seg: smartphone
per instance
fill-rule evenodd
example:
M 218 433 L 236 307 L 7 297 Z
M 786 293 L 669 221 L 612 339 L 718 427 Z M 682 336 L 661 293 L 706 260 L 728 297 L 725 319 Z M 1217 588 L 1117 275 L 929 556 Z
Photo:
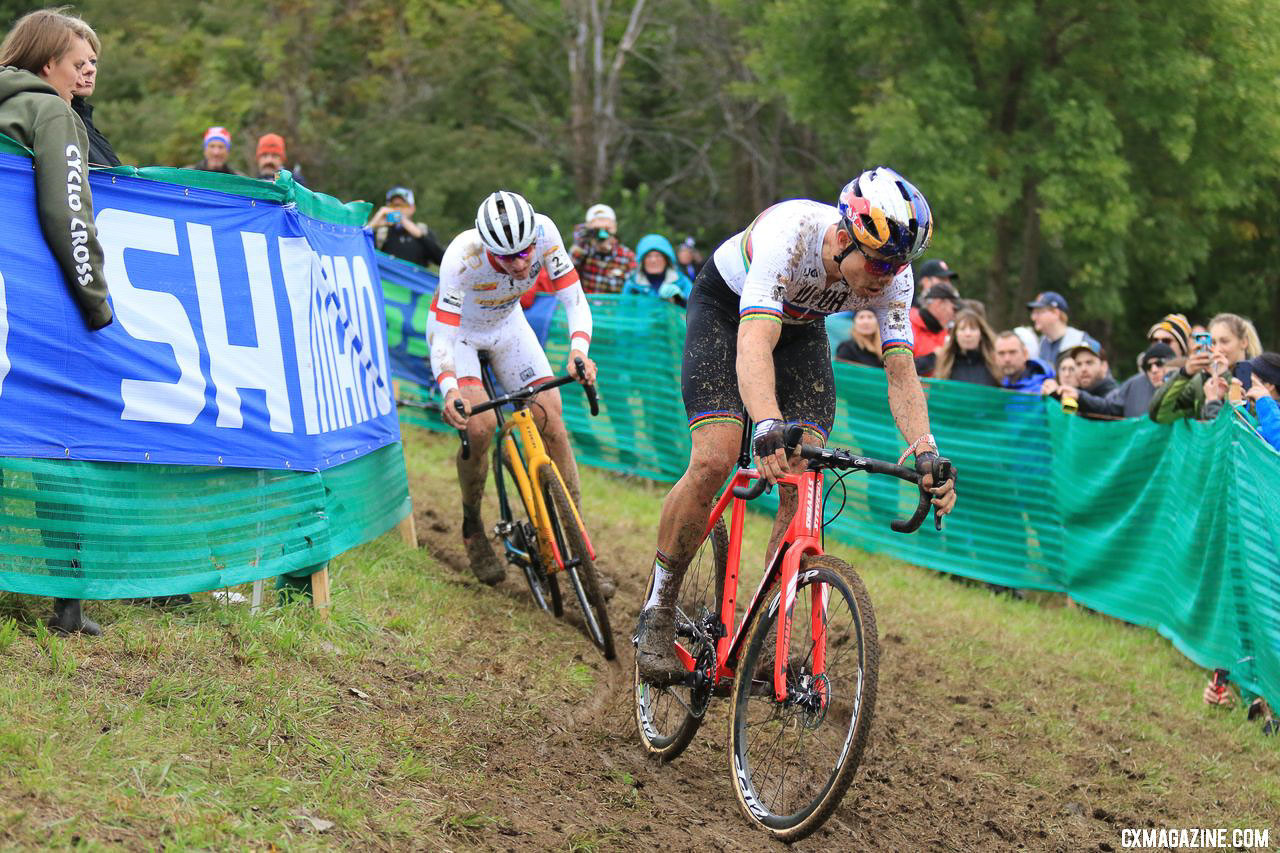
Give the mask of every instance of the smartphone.
M 1246 361 L 1240 361 L 1235 367 L 1235 377 L 1241 381 L 1246 390 L 1251 386 L 1252 374 L 1252 365 Z
M 1199 348 L 1203 350 L 1207 350 L 1211 348 L 1212 343 L 1212 339 L 1210 334 L 1206 332 L 1201 333 L 1196 333 L 1194 337 Z
M 401 218 L 401 211 L 389 211 L 386 215 L 385 219 L 388 224 L 398 224 Z

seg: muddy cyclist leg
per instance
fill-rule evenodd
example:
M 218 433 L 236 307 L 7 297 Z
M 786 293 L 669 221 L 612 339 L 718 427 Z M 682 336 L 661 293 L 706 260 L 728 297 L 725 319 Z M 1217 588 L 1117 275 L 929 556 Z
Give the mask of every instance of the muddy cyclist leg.
M 693 447 L 687 470 L 665 499 L 659 527 L 658 550 L 655 560 L 653 588 L 641 614 L 636 633 L 637 663 L 643 680 L 656 685 L 671 684 L 682 679 L 686 671 L 674 651 L 675 630 L 674 609 L 685 572 L 702 541 L 713 504 L 726 479 L 736 464 L 741 438 L 741 424 L 729 421 L 706 424 L 693 431 Z
M 471 447 L 469 458 L 464 460 L 460 450 L 456 458 L 456 464 L 462 500 L 462 532 L 472 573 L 483 583 L 495 585 L 505 577 L 505 567 L 498 559 L 489 541 L 482 517 L 482 503 L 489 464 L 489 447 L 496 424 L 496 416 L 489 411 L 469 418 L 466 426 Z M 488 398 L 482 386 L 470 382 L 460 387 L 460 392 L 472 406 L 485 402 Z

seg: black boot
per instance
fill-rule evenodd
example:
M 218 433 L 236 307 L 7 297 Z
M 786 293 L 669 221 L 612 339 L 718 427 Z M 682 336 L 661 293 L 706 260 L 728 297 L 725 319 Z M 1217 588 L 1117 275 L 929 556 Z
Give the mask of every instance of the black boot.
M 48 621 L 48 626 L 56 633 L 63 635 L 68 635 L 79 632 L 93 636 L 101 635 L 101 628 L 97 623 L 84 617 L 82 611 L 82 601 L 78 599 L 68 599 L 60 598 L 55 600 L 54 614 Z

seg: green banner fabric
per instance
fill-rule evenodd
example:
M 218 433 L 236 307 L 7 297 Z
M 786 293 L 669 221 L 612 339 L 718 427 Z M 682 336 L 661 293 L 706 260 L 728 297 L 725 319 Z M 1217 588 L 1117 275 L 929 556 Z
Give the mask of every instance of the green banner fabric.
M 897 481 L 858 473 L 828 480 L 827 518 L 844 509 L 827 529 L 838 540 L 931 568 L 1005 586 L 1061 592 L 1100 612 L 1160 631 L 1198 665 L 1229 668 L 1237 684 L 1280 701 L 1280 471 L 1280 456 L 1229 412 L 1214 422 L 1160 426 L 1144 418 L 1112 422 L 1092 421 L 1069 415 L 1039 397 L 957 382 L 924 380 L 934 434 L 959 471 L 959 504 L 939 533 L 930 519 L 918 533 L 906 536 L 891 532 L 889 521 L 910 515 L 916 503 L 916 491 Z M 677 307 L 646 297 L 593 295 L 593 356 L 600 368 L 601 415 L 591 419 L 582 393 L 562 388 L 567 422 L 580 463 L 672 483 L 683 473 L 690 445 L 679 382 L 685 314 Z M 896 459 L 904 444 L 890 416 L 882 370 L 836 363 L 838 410 L 830 444 L 879 458 Z M 557 311 L 548 339 L 548 353 L 558 370 L 568 354 L 563 312 Z M 401 408 L 404 422 L 443 430 L 438 412 Z M 407 386 L 402 397 L 430 401 Z
M 388 530 L 409 513 L 411 507 L 401 445 L 397 442 L 323 473 L 36 459 L 0 458 L 0 590 L 71 598 L 104 599 L 155 596 L 211 589 L 293 572 L 317 565 Z

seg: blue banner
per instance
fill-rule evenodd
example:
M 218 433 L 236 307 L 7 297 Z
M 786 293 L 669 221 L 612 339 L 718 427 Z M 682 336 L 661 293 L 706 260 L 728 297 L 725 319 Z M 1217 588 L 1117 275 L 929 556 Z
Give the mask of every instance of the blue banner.
M 410 381 L 433 391 L 436 387 L 429 361 L 426 334 L 430 305 L 439 281 L 438 276 L 415 264 L 378 252 L 377 259 L 386 311 L 386 333 L 393 378 Z M 539 341 L 545 345 L 557 301 L 552 293 L 538 292 L 525 314 Z
M 292 206 L 121 175 L 97 174 L 90 179 L 115 321 L 100 332 L 89 331 L 47 246 L 36 215 L 31 160 L 0 153 L 0 196 L 5 202 L 5 238 L 0 244 L 0 455 L 114 461 L 322 470 L 400 439 L 391 392 L 381 291 L 371 238 L 363 229 L 323 222 L 302 215 Z

